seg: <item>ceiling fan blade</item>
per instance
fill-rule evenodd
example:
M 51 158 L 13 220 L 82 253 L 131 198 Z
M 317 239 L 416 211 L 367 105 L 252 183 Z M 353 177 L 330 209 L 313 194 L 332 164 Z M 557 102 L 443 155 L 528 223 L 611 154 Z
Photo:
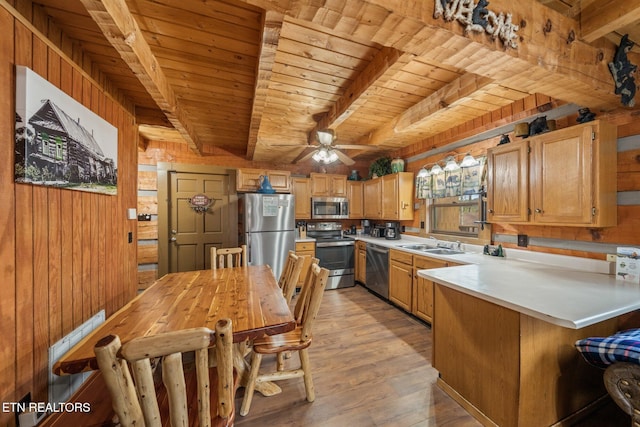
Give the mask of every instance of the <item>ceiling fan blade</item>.
M 318 150 L 314 150 L 312 151 L 300 158 L 294 161 L 294 163 L 297 163 L 305 161 L 311 158 Z
M 337 144 L 333 146 L 336 148 L 348 150 L 348 149 L 353 150 L 378 150 L 381 148 L 380 147 L 372 145 L 368 145 L 348 144 Z
M 345 154 L 338 150 L 333 150 L 336 154 L 337 155 L 339 160 L 344 164 L 348 166 L 352 165 L 356 162 L 355 161 Z

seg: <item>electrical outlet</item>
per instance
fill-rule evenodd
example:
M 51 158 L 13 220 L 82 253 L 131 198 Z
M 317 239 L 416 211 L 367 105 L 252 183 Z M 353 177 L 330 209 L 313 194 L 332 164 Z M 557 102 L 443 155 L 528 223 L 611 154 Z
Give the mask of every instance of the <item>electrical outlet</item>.
M 606 261 L 611 262 L 616 262 L 617 260 L 617 255 L 615 254 L 607 254 L 606 257 Z
M 528 245 L 528 236 L 523 234 L 518 234 L 517 239 L 517 245 L 520 247 L 527 247 Z

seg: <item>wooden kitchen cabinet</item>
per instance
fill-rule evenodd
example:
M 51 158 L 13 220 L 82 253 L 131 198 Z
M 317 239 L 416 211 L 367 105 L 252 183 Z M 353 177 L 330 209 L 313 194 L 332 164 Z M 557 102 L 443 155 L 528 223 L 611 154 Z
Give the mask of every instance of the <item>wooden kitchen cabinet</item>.
M 358 219 L 365 218 L 364 213 L 364 185 L 363 181 L 347 181 L 347 187 L 349 203 L 349 217 L 353 219 Z
M 366 282 L 366 242 L 362 241 L 357 241 L 356 244 L 355 272 L 355 280 L 363 284 L 367 283 Z
M 347 175 L 330 174 L 310 173 L 311 185 L 311 196 L 313 197 L 317 196 L 328 197 L 347 197 Z
M 304 241 L 302 242 L 296 242 L 295 247 L 295 251 L 297 255 L 307 255 L 307 258 L 304 263 L 298 282 L 296 286 L 299 287 L 303 286 L 309 267 L 311 263 L 311 258 L 315 257 L 315 241 Z
M 371 219 L 382 219 L 382 199 L 381 195 L 382 191 L 382 182 L 381 178 L 376 178 L 364 182 L 364 188 L 363 192 L 364 196 L 364 217 Z
M 292 193 L 295 197 L 295 219 L 311 219 L 311 192 L 310 179 L 302 177 L 291 177 L 291 185 Z
M 411 312 L 412 304 L 413 282 L 413 255 L 407 252 L 390 249 L 389 254 L 389 300 L 396 305 L 408 312 Z
M 413 194 L 414 174 L 411 172 L 401 172 L 382 176 L 382 219 L 389 220 L 413 220 Z
M 521 223 L 549 225 L 601 227 L 615 226 L 617 222 L 616 182 L 617 166 L 617 127 L 603 121 L 594 121 L 535 136 L 523 141 L 496 147 L 488 150 L 488 172 L 487 217 L 489 222 Z
M 434 282 L 430 280 L 417 275 L 417 270 L 439 268 L 450 266 L 448 262 L 442 260 L 414 255 L 413 263 L 414 267 L 413 295 L 411 313 L 417 317 L 431 324 L 433 323 L 434 286 Z
M 529 207 L 528 179 L 529 175 L 529 140 L 524 140 L 502 145 L 487 150 L 487 166 L 488 180 L 487 203 L 487 217 L 489 222 L 503 222 L 508 223 L 527 222 L 529 217 L 528 211 Z
M 258 169 L 244 169 L 238 169 L 236 175 L 236 190 L 239 192 L 255 192 L 259 189 L 261 184 L 260 180 L 260 176 L 267 176 L 272 187 L 277 193 L 291 193 L 291 179 L 289 171 L 285 171 Z

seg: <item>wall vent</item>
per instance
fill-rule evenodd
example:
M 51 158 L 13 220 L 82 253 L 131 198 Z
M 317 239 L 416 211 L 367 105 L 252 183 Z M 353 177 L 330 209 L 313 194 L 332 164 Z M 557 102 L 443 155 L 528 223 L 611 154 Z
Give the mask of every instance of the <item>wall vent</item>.
M 98 326 L 105 321 L 105 311 L 102 310 L 50 347 L 48 352 L 49 370 L 49 382 L 48 386 L 49 390 L 49 403 L 59 403 L 66 402 L 71 396 L 89 376 L 92 372 L 85 372 L 73 375 L 68 375 L 60 376 L 53 374 L 53 365 L 76 344 L 94 330 Z

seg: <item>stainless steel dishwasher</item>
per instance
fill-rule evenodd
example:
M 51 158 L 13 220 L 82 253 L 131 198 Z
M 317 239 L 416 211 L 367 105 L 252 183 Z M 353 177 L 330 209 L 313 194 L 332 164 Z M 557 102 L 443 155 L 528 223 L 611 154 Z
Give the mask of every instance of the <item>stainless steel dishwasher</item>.
M 371 291 L 386 299 L 389 297 L 389 248 L 375 244 L 367 243 L 366 250 L 366 280 L 365 287 Z

